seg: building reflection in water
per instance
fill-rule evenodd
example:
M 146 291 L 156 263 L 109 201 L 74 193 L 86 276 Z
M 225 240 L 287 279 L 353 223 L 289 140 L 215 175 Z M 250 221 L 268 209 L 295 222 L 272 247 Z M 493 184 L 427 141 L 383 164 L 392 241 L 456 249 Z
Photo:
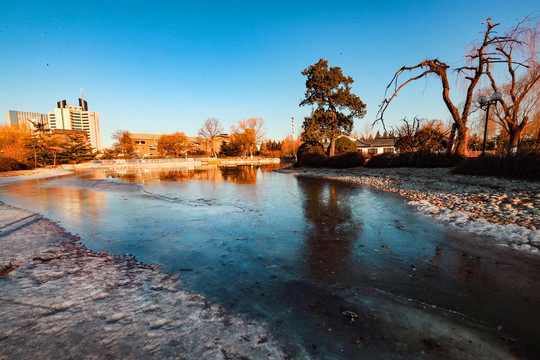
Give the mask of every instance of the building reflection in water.
M 349 199 L 354 188 L 331 182 L 323 182 L 317 179 L 298 177 L 297 184 L 303 194 L 303 207 L 305 218 L 309 225 L 306 229 L 307 258 L 309 271 L 318 278 L 324 280 L 337 280 L 354 271 L 353 260 L 354 244 L 361 234 L 363 226 L 361 222 L 355 219 Z
M 82 223 L 99 223 L 100 217 L 107 209 L 107 201 L 104 193 L 87 189 L 81 189 L 65 187 L 58 187 L 43 185 L 42 187 L 38 184 L 44 180 L 40 180 L 33 182 L 28 182 L 12 184 L 7 187 L 5 196 L 13 197 L 13 203 L 18 204 L 24 208 L 31 209 L 36 212 L 43 213 L 51 212 L 55 213 L 65 221 L 75 227 L 82 227 Z

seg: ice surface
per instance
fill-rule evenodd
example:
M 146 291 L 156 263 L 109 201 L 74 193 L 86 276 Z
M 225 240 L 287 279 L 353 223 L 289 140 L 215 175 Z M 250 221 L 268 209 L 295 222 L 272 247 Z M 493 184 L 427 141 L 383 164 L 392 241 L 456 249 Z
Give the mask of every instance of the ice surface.
M 266 325 L 244 317 L 230 315 L 220 305 L 208 303 L 200 294 L 184 289 L 176 276 L 162 273 L 158 267 L 144 265 L 134 259 L 110 256 L 104 253 L 93 253 L 77 242 L 78 238 L 66 233 L 55 224 L 34 214 L 0 204 L 0 264 L 6 271 L 0 275 L 0 353 L 3 359 L 40 358 L 68 359 L 77 358 L 122 358 L 129 359 L 160 358 L 205 359 L 230 358 L 267 358 L 278 359 L 290 357 L 270 334 Z
M 525 278 L 509 285 L 508 280 L 519 272 L 510 261 L 492 253 L 494 260 L 469 250 L 476 240 L 450 231 L 419 215 L 398 197 L 354 185 L 271 174 L 257 184 L 193 182 L 164 182 L 141 185 L 73 177 L 12 187 L 1 198 L 49 216 L 80 236 L 91 249 L 119 254 L 131 253 L 147 264 L 158 263 L 166 269 L 164 274 L 129 257 L 117 258 L 89 251 L 77 243 L 59 245 L 49 254 L 23 256 L 3 280 L 18 276 L 13 298 L 1 296 L 10 307 L 31 298 L 51 297 L 55 300 L 36 301 L 32 306 L 42 303 L 69 329 L 75 325 L 103 339 L 114 356 L 122 351 L 131 356 L 136 337 L 142 337 L 145 357 L 181 357 L 178 348 L 201 357 L 262 358 L 353 358 L 359 354 L 367 358 L 453 359 L 472 358 L 511 358 L 516 349 L 511 340 L 514 325 L 527 332 L 528 327 L 507 317 L 523 316 L 525 300 L 505 298 L 498 293 L 502 290 L 520 293 L 534 301 L 537 297 Z M 51 350 L 72 346 L 68 336 L 67 345 L 47 336 L 43 343 L 51 343 Z M 500 320 L 489 311 L 482 311 L 494 305 L 509 313 Z M 49 323 L 38 328 L 29 327 L 31 335 L 45 336 Z M 10 236 L 32 225 L 14 231 L 16 223 L 5 228 Z M 39 227 L 46 220 L 25 213 Z M 221 342 L 199 334 L 206 332 L 217 333 Z M 19 327 L 19 344 L 30 341 Z M 80 314 L 70 326 L 66 315 Z M 466 216 L 457 214 L 456 221 L 467 224 Z M 490 236 L 480 240 L 495 243 Z M 501 323 L 504 331 L 495 330 Z

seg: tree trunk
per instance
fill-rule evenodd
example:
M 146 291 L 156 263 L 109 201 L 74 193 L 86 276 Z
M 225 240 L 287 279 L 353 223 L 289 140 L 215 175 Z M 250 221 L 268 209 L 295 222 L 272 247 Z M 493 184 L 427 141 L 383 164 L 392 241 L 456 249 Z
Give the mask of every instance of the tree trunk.
M 452 148 L 454 143 L 455 135 L 457 128 L 456 124 L 454 123 L 453 122 L 452 126 L 448 141 L 446 153 L 447 155 L 451 155 L 452 153 Z
M 457 135 L 455 149 L 454 153 L 457 155 L 466 156 L 467 154 L 468 131 L 469 129 L 465 126 L 459 126 L 458 124 L 457 129 Z
M 216 156 L 215 149 L 214 139 L 212 136 L 210 139 L 211 153 L 213 158 L 214 157 Z
M 514 155 L 517 151 L 518 145 L 521 133 L 522 128 L 520 127 L 514 127 L 509 129 L 509 136 L 510 136 L 507 150 L 509 154 Z
M 329 148 L 329 155 L 330 157 L 334 156 L 335 152 L 335 138 L 331 138 Z

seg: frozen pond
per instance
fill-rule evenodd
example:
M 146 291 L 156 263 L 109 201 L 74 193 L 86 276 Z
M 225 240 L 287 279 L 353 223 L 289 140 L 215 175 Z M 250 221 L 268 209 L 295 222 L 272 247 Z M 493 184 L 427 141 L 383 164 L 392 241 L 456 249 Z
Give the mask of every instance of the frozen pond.
M 496 247 L 492 241 L 471 234 L 452 232 L 420 215 L 400 197 L 358 185 L 300 177 L 272 172 L 272 168 L 243 167 L 161 171 L 137 170 L 121 173 L 99 170 L 86 174 L 0 186 L 0 200 L 44 215 L 81 237 L 88 248 L 113 254 L 132 254 L 143 262 L 160 264 L 166 272 L 179 273 L 185 287 L 195 290 L 234 313 L 240 313 L 269 323 L 284 343 L 300 345 L 299 354 L 320 358 L 396 358 L 395 354 L 407 354 L 404 358 L 501 358 L 507 350 L 522 358 L 535 358 L 540 352 L 537 324 L 540 320 L 540 286 L 538 257 Z

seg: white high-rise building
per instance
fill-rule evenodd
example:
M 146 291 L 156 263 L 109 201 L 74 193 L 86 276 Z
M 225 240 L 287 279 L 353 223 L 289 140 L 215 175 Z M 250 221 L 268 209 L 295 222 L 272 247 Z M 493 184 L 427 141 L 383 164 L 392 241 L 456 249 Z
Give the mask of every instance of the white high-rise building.
M 50 129 L 83 130 L 87 132 L 90 144 L 95 150 L 100 151 L 102 150 L 101 136 L 99 118 L 99 112 L 88 111 L 87 101 L 79 97 L 79 106 L 68 105 L 65 100 L 57 102 L 57 107 L 53 111 L 48 113 L 48 117 Z

